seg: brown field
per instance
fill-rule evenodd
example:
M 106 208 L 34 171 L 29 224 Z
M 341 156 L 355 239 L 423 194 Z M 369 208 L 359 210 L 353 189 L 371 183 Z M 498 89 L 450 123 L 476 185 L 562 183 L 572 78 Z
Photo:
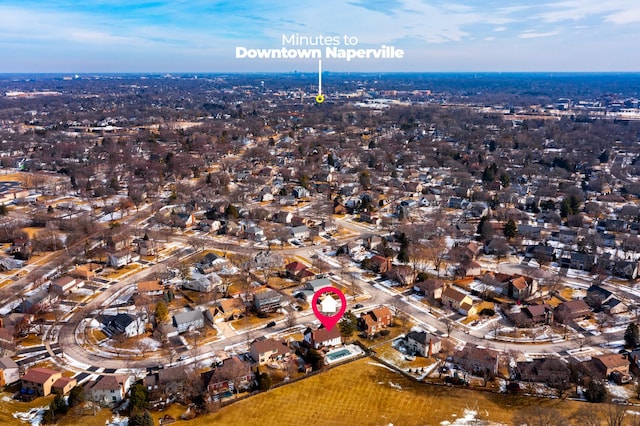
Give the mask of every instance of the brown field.
M 478 409 L 480 419 L 487 418 L 494 422 L 509 424 L 514 413 L 523 407 L 537 405 L 555 408 L 567 417 L 584 405 L 579 402 L 538 399 L 466 390 L 457 388 L 433 386 L 416 383 L 365 358 L 291 385 L 281 387 L 226 407 L 217 413 L 198 418 L 184 424 L 253 425 L 302 424 L 307 425 L 438 425 L 444 421 L 454 422 L 456 418 L 464 416 L 465 409 Z

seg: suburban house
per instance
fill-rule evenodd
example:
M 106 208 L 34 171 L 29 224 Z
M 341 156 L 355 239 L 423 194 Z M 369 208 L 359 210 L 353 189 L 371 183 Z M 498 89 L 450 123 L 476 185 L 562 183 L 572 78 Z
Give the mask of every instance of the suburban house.
M 125 266 L 133 262 L 137 261 L 141 257 L 136 253 L 134 253 L 127 249 L 125 249 L 108 255 L 108 264 L 113 267 L 118 268 Z
M 388 307 L 384 306 L 379 307 L 365 313 L 361 314 L 358 323 L 359 328 L 365 332 L 368 337 L 371 337 L 378 333 L 383 329 L 393 324 L 393 315 Z
M 62 377 L 62 373 L 58 371 L 46 368 L 30 368 L 22 378 L 21 392 L 24 394 L 33 394 L 39 396 L 46 396 L 51 394 L 55 382 Z
M 595 312 L 603 311 L 609 314 L 618 314 L 627 311 L 627 306 L 623 303 L 611 292 L 598 285 L 592 285 L 587 290 L 585 301 Z
M 183 367 L 171 367 L 158 370 L 157 372 L 147 375 L 143 380 L 143 384 L 151 396 L 158 397 L 160 395 L 170 395 L 178 393 L 184 390 L 187 373 Z
M 95 275 L 95 271 L 100 268 L 100 265 L 96 263 L 86 263 L 88 264 L 76 265 L 72 271 L 70 271 L 70 275 L 74 277 L 79 278 L 86 280 L 92 279 Z
M 238 319 L 245 311 L 245 305 L 243 301 L 239 298 L 232 298 L 226 299 L 227 298 L 218 300 L 218 313 L 227 321 Z
M 148 280 L 144 281 L 137 282 L 137 290 L 138 294 L 150 296 L 158 296 L 164 294 L 164 286 L 161 280 Z
M 173 325 L 177 330 L 178 333 L 182 333 L 191 329 L 199 329 L 204 327 L 204 315 L 202 311 L 196 308 L 195 310 L 178 313 L 173 316 Z
M 468 344 L 461 350 L 456 351 L 452 357 L 452 362 L 458 365 L 464 370 L 470 373 L 478 375 L 495 375 L 498 371 L 498 352 L 493 350 L 472 346 Z
M 629 375 L 630 362 L 623 354 L 604 354 L 602 355 L 593 356 L 591 360 L 593 365 L 599 374 L 601 379 L 609 378 L 610 374 L 617 373 L 623 375 Z
M 574 300 L 572 301 L 564 302 L 557 306 L 554 310 L 554 317 L 555 321 L 565 324 L 567 324 L 579 318 L 583 318 L 591 313 L 591 309 L 584 300 Z
M 250 364 L 241 360 L 236 354 L 223 361 L 221 365 L 208 374 L 204 373 L 209 379 L 204 381 L 207 385 L 207 391 L 213 396 L 230 396 L 234 392 L 249 388 L 252 386 L 254 379 Z
M 532 361 L 521 362 L 517 362 L 516 373 L 516 377 L 520 380 L 530 382 L 538 382 L 552 385 L 565 382 L 569 382 L 570 378 L 570 371 L 566 361 L 558 358 L 539 358 Z
M 20 368 L 12 359 L 7 357 L 2 357 L 4 358 L 0 358 L 0 388 L 10 384 L 14 383 L 20 380 Z
M 144 318 L 137 315 L 125 313 L 118 313 L 118 314 L 110 318 L 107 323 L 107 330 L 115 335 L 122 334 L 128 337 L 132 337 L 144 334 L 146 322 Z
M 431 357 L 432 355 L 441 351 L 441 338 L 428 333 L 424 331 L 410 331 L 405 338 L 405 344 L 412 353 L 425 357 Z
M 266 236 L 264 235 L 264 231 L 261 227 L 257 226 L 250 226 L 245 229 L 245 238 L 252 241 L 261 242 L 266 240 Z
M 316 279 L 306 282 L 304 288 L 308 290 L 313 291 L 314 293 L 325 287 L 332 287 L 331 281 L 327 278 L 318 278 L 320 279 Z
M 640 263 L 636 261 L 621 260 L 614 263 L 613 270 L 613 274 L 618 277 L 626 279 L 633 280 L 637 278 L 640 272 Z
M 50 286 L 50 291 L 59 295 L 64 295 L 68 293 L 74 289 L 81 286 L 83 283 L 83 281 L 70 276 L 66 276 L 57 279 L 52 282 Z
M 414 283 L 414 290 L 423 295 L 430 301 L 434 302 L 433 301 L 441 299 L 444 288 L 444 282 L 440 280 L 436 279 L 428 279 L 421 282 Z
M 253 301 L 255 307 L 258 312 L 268 313 L 273 312 L 277 310 L 282 306 L 282 302 L 283 296 L 279 293 L 273 290 L 269 290 L 254 294 Z
M 310 235 L 310 232 L 308 227 L 304 225 L 293 227 L 292 227 L 290 231 L 293 238 L 295 238 L 301 240 L 307 239 Z
M 206 276 L 199 277 L 199 278 L 183 282 L 182 286 L 186 289 L 199 292 L 206 293 L 211 292 L 218 285 L 222 283 L 221 277 L 215 273 L 211 273 Z
M 129 376 L 123 375 L 101 375 L 95 382 L 91 382 L 85 386 L 85 391 L 86 399 L 91 401 L 98 402 L 103 405 L 108 406 L 112 406 L 117 404 L 125 399 L 131 385 L 131 382 Z
M 72 388 L 76 386 L 77 382 L 76 379 L 68 377 L 62 376 L 53 383 L 52 388 L 52 392 L 58 394 L 64 395 L 71 391 Z
M 300 282 L 304 282 L 315 277 L 315 274 L 311 272 L 305 264 L 296 260 L 285 265 L 286 275 L 287 277 L 295 280 Z
M 553 307 L 544 303 L 543 305 L 532 305 L 523 307 L 514 311 L 509 312 L 507 315 L 512 322 L 518 327 L 531 327 L 546 324 L 551 324 L 553 321 Z
M 281 340 L 270 339 L 257 340 L 251 343 L 250 350 L 251 357 L 260 365 L 264 365 L 273 360 L 281 360 L 291 353 L 291 350 L 285 342 Z
M 21 304 L 21 312 L 26 313 L 33 314 L 48 309 L 58 300 L 58 296 L 54 293 L 49 292 L 46 290 L 41 290 L 24 300 Z
M 316 349 L 320 349 L 320 348 L 337 346 L 342 344 L 342 337 L 338 327 L 334 327 L 329 330 L 323 327 L 316 330 L 306 329 L 304 333 L 304 342 L 310 347 Z
M 508 296 L 516 300 L 522 300 L 527 298 L 533 295 L 537 290 L 537 282 L 534 278 L 517 275 L 510 280 L 508 288 Z
M 371 264 L 371 267 L 374 272 L 382 274 L 386 273 L 391 270 L 392 266 L 392 259 L 378 255 L 373 255 L 369 260 Z
M 441 299 L 443 306 L 448 307 L 457 311 L 460 311 L 463 306 L 470 306 L 474 303 L 470 296 L 461 292 L 450 286 L 443 290 L 442 294 Z

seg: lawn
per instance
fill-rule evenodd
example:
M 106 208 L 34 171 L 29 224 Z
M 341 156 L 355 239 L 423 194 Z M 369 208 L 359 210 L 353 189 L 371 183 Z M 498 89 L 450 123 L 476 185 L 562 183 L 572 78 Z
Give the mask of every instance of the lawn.
M 352 424 L 357 425 L 438 425 L 445 420 L 451 422 L 464 415 L 465 409 L 478 409 L 481 419 L 487 416 L 491 421 L 510 424 L 513 414 L 523 407 L 536 404 L 556 408 L 568 416 L 582 406 L 578 402 L 536 399 L 474 391 L 455 388 L 433 386 L 416 383 L 365 358 L 291 385 L 287 385 L 234 404 L 206 417 L 198 418 L 188 424 L 203 424 L 232 425 L 241 423 L 246 426 L 279 424 L 334 425 Z

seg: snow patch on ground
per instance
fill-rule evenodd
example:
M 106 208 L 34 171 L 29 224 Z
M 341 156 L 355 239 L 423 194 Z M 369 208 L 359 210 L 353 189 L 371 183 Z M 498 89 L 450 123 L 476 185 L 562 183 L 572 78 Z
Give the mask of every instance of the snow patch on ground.
M 22 422 L 26 422 L 34 426 L 39 426 L 42 422 L 44 413 L 48 408 L 48 406 L 33 408 L 26 412 L 19 412 L 13 413 L 13 417 L 22 421 Z
M 456 418 L 453 422 L 449 421 L 444 421 L 440 422 L 440 426 L 464 426 L 480 424 L 484 424 L 492 426 L 503 426 L 502 424 L 478 419 L 478 411 L 470 409 L 465 409 L 461 418 Z M 488 412 L 484 409 L 484 413 L 480 413 L 484 418 L 488 417 Z M 457 415 L 453 414 L 452 417 L 457 417 Z
M 106 426 L 127 426 L 129 422 L 129 418 L 126 417 L 114 416 L 106 423 Z

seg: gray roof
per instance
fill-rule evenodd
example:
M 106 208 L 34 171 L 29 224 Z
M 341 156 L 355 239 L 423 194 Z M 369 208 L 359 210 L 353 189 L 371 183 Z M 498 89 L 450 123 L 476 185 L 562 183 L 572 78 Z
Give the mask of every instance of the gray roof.
M 193 322 L 204 321 L 204 316 L 201 310 L 196 309 L 196 310 L 178 313 L 174 315 L 174 321 L 177 327 L 180 324 L 188 324 Z
M 4 358 L 0 358 L 0 370 L 16 368 L 19 368 L 18 364 L 15 363 L 11 358 L 5 357 Z

